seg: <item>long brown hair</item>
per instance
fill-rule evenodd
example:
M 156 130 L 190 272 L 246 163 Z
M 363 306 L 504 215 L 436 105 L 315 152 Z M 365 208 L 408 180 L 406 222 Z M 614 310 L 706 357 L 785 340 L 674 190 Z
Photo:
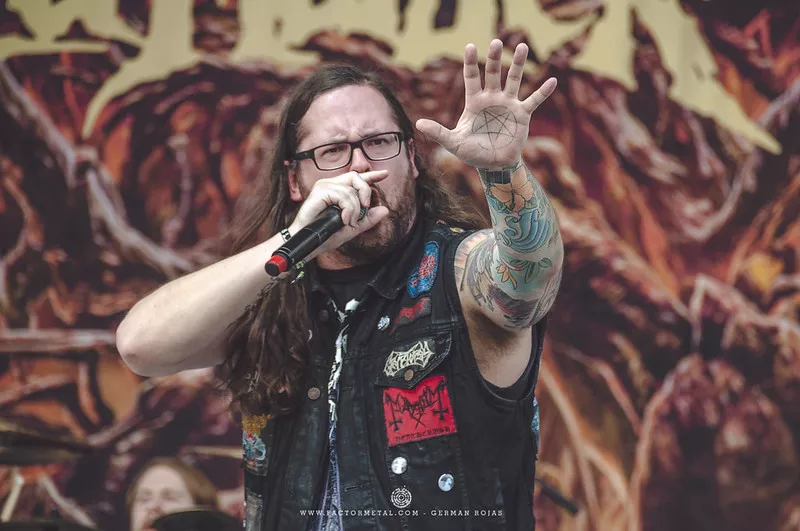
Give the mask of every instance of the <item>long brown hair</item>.
M 226 355 L 217 372 L 243 413 L 277 415 L 291 413 L 302 394 L 302 386 L 309 356 L 309 331 L 312 327 L 308 307 L 309 289 L 305 278 L 293 283 L 288 277 L 269 283 L 256 301 L 229 328 Z M 394 117 L 407 142 L 414 139 L 414 127 L 402 105 L 389 86 L 376 73 L 366 73 L 350 65 L 325 65 L 297 85 L 289 96 L 282 113 L 271 164 L 263 166 L 258 185 L 261 187 L 241 221 L 234 252 L 238 252 L 255 243 L 264 235 L 272 235 L 291 224 L 299 206 L 289 198 L 288 171 L 284 161 L 290 161 L 297 149 L 299 124 L 315 99 L 324 93 L 344 86 L 355 85 L 371 86 L 380 91 L 391 107 Z M 440 219 L 452 225 L 468 229 L 478 228 L 483 223 L 478 211 L 457 202 L 426 169 L 417 148 L 414 161 L 419 173 L 416 183 L 416 193 L 423 217 Z

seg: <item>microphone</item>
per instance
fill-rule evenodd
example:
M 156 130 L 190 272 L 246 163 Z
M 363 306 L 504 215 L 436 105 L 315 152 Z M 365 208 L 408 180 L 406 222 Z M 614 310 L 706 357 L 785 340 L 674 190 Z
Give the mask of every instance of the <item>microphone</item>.
M 275 277 L 292 268 L 310 254 L 345 225 L 341 218 L 341 208 L 335 205 L 329 206 L 309 224 L 301 229 L 278 249 L 273 254 L 265 266 L 265 270 L 270 276 Z M 368 209 L 364 206 L 360 212 L 358 220 L 362 219 L 366 214 Z
M 543 494 L 545 495 L 558 505 L 567 510 L 573 516 L 579 512 L 579 508 L 575 503 L 560 492 L 556 488 L 537 477 L 534 480 L 541 485 Z

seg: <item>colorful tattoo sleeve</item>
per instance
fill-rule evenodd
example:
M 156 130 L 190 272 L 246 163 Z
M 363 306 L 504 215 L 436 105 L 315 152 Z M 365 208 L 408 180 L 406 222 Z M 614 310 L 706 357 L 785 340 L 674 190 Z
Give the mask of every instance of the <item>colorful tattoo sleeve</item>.
M 543 317 L 553 304 L 560 285 L 563 248 L 556 215 L 543 189 L 526 167 L 513 173 L 510 184 L 483 183 L 487 198 L 493 228 L 473 235 L 462 244 L 457 261 L 462 290 L 468 289 L 481 309 L 494 316 L 494 320 L 509 328 L 523 328 L 531 326 Z

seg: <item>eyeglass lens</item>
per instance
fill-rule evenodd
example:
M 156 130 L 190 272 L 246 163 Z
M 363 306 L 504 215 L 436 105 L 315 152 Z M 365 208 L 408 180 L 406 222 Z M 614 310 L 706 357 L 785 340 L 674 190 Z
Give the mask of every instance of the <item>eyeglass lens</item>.
M 376 161 L 389 159 L 399 154 L 400 148 L 400 143 L 398 135 L 394 133 L 388 133 L 367 138 L 362 141 L 362 148 L 368 159 Z M 314 150 L 314 157 L 316 162 L 320 169 L 336 169 L 347 164 L 350 159 L 352 148 L 350 144 L 344 143 L 323 146 Z

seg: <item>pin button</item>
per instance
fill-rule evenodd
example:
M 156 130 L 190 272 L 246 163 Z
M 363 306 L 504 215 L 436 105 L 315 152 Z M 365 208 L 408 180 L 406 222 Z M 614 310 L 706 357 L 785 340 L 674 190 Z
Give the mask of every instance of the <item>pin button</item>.
M 412 380 L 414 376 L 414 372 L 413 369 L 407 369 L 404 374 L 404 378 L 407 382 Z
M 307 393 L 308 398 L 312 400 L 316 400 L 321 396 L 321 392 L 319 388 L 317 387 L 310 387 Z
M 392 461 L 391 468 L 392 472 L 396 474 L 401 474 L 405 472 L 407 468 L 407 460 L 403 457 L 397 457 Z
M 445 473 L 447 474 L 442 474 L 438 480 L 438 485 L 441 490 L 445 492 L 449 491 L 453 488 L 454 484 L 454 479 L 452 475 Z

